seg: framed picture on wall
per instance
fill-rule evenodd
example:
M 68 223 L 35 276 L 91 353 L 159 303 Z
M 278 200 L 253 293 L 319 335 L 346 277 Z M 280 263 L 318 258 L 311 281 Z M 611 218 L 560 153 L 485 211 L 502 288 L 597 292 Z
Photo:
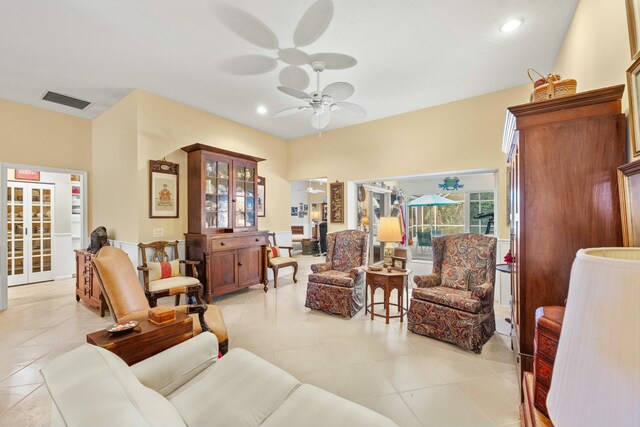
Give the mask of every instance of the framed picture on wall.
M 336 182 L 330 184 L 330 221 L 333 223 L 344 223 L 344 183 L 336 181 Z
M 618 184 L 620 195 L 621 210 L 623 225 L 623 241 L 625 246 L 631 246 L 635 247 L 640 246 L 640 159 L 629 163 L 618 168 Z
M 179 179 L 178 164 L 165 161 L 158 161 L 150 160 L 149 169 L 150 218 L 179 218 Z
M 264 177 L 258 176 L 257 190 L 258 192 L 257 207 L 257 211 L 258 217 L 266 217 L 266 180 Z
M 640 0 L 626 0 L 627 19 L 631 53 L 632 59 L 637 59 L 640 55 Z
M 634 61 L 634 62 L 627 71 L 627 84 L 629 100 L 629 121 L 630 135 L 632 154 L 634 157 L 640 155 L 640 93 L 638 89 L 640 85 L 640 57 Z

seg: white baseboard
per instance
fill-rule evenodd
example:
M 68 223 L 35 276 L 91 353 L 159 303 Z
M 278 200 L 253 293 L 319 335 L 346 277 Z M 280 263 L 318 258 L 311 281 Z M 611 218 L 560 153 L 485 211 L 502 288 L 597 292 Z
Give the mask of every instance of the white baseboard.
M 65 276 L 60 276 L 55 278 L 54 281 L 66 280 L 71 279 L 75 276 L 72 275 L 69 275 Z

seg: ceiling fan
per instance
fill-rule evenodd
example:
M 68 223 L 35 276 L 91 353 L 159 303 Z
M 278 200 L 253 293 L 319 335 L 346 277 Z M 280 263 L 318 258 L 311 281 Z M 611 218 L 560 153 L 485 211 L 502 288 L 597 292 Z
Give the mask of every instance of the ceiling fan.
M 315 129 L 320 130 L 328 126 L 332 112 L 338 113 L 348 117 L 359 119 L 366 117 L 366 112 L 364 108 L 359 105 L 352 103 L 343 101 L 351 96 L 355 90 L 352 84 L 344 82 L 337 82 L 329 84 L 320 92 L 320 74 L 325 68 L 325 63 L 321 61 L 314 61 L 311 65 L 317 77 L 317 88 L 315 92 L 307 93 L 301 90 L 290 87 L 282 86 L 278 86 L 277 89 L 286 94 L 305 101 L 307 105 L 288 108 L 280 111 L 274 114 L 274 118 L 279 118 L 295 114 L 303 111 L 312 110 L 311 123 Z
M 311 181 L 315 181 L 313 180 L 309 180 L 309 186 L 305 189 L 299 189 L 298 191 L 312 194 L 325 193 L 325 191 L 320 189 L 314 189 L 311 185 Z

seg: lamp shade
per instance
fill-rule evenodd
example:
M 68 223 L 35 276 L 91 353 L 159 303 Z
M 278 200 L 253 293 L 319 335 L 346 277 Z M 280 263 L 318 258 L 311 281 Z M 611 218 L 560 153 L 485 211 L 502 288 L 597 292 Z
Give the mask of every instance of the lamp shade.
M 402 240 L 402 236 L 399 219 L 398 217 L 381 217 L 378 226 L 377 240 L 381 242 L 399 242 Z
M 555 361 L 547 405 L 550 417 L 556 427 L 585 426 L 640 426 L 640 248 L 595 248 L 578 251 L 571 273 L 568 299 Z

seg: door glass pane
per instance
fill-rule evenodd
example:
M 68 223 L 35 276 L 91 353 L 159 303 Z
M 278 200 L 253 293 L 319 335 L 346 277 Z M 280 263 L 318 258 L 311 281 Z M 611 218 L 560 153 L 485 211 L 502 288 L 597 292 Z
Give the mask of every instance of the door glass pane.
M 33 205 L 32 208 L 32 221 L 37 221 L 41 220 L 40 211 L 40 206 L 36 205 Z
M 245 180 L 248 181 L 253 181 L 255 177 L 254 170 L 253 168 L 245 168 Z
M 41 197 L 40 190 L 38 189 L 32 189 L 32 202 L 35 202 L 40 203 L 41 201 Z
M 7 219 L 8 221 L 12 221 L 13 219 L 12 215 L 13 213 L 13 207 L 10 205 L 8 205 L 7 208 Z
M 16 205 L 12 208 L 14 208 L 14 220 L 17 221 L 23 221 L 23 206 L 21 205 Z
M 13 194 L 13 188 L 11 187 L 10 186 L 7 190 L 7 200 L 10 204 L 13 200 L 12 198 Z
M 40 237 L 41 231 L 41 225 L 38 223 L 33 223 L 32 226 L 32 238 L 39 237 Z
M 45 204 L 49 204 L 52 202 L 51 197 L 51 190 L 47 189 L 43 189 L 42 191 L 43 199 L 43 203 Z
M 32 256 L 32 272 L 34 273 L 41 272 L 41 257 L 39 256 Z
M 215 212 L 207 212 L 205 215 L 205 227 L 208 228 L 216 228 L 217 226 L 217 216 Z
M 41 240 L 39 239 L 33 239 L 32 242 L 32 255 L 40 255 L 41 253 Z
M 23 203 L 23 189 L 21 188 L 14 188 L 14 203 Z
M 229 164 L 227 163 L 222 162 L 218 162 L 218 176 L 219 178 L 228 179 L 229 177 Z
M 14 274 L 17 275 L 22 274 L 24 273 L 23 264 L 23 258 L 16 258 L 14 261 Z
M 49 222 L 45 223 L 44 222 L 42 232 L 44 237 L 51 237 L 51 223 Z
M 52 268 L 51 261 L 52 257 L 50 256 L 44 256 L 43 259 L 42 271 L 51 271 L 51 266 Z
M 23 255 L 23 241 L 21 240 L 15 240 L 17 241 L 13 242 L 14 248 L 14 257 L 19 258 L 21 258 Z
M 205 163 L 205 173 L 207 177 L 216 177 L 217 175 L 217 165 L 215 161 L 210 160 L 206 160 Z
M 236 180 L 241 181 L 243 181 L 245 178 L 245 171 L 244 167 L 238 167 L 236 170 Z
M 211 212 L 217 210 L 217 204 L 215 195 L 210 194 L 206 194 L 205 201 L 205 211 L 207 212 Z
M 227 227 L 229 226 L 228 221 L 228 212 L 219 212 L 218 215 L 218 227 L 223 228 Z
M 42 244 L 42 250 L 43 254 L 47 255 L 48 253 L 50 256 L 51 252 L 51 239 L 43 239 Z

